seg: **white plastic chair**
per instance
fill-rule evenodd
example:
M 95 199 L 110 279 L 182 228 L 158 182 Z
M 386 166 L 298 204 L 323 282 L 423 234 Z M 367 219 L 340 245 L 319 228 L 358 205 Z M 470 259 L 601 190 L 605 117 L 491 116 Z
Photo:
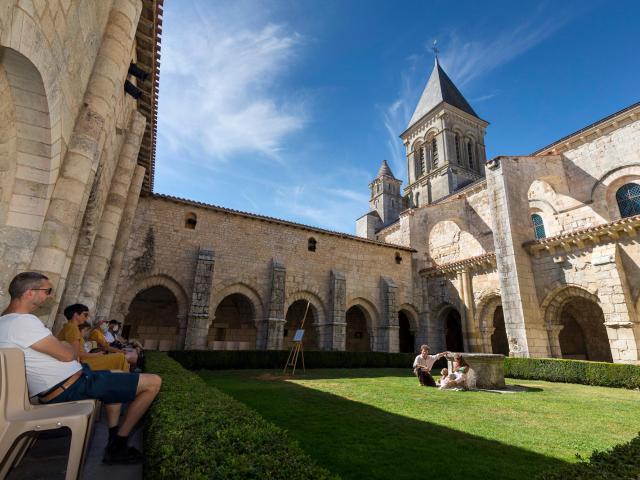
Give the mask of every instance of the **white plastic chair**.
M 0 349 L 0 478 L 4 478 L 15 464 L 20 461 L 35 439 L 37 432 L 67 427 L 71 430 L 71 440 L 65 480 L 75 480 L 80 478 L 84 457 L 92 429 L 95 406 L 95 400 L 86 400 L 46 405 L 32 405 L 29 401 L 23 352 L 19 349 Z

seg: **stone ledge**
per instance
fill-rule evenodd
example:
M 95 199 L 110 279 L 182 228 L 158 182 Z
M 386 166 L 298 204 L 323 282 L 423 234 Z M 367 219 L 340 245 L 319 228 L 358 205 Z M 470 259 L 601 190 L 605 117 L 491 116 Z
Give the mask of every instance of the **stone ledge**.
M 557 250 L 567 252 L 571 250 L 585 248 L 586 242 L 590 242 L 593 246 L 618 240 L 621 235 L 625 234 L 629 237 L 637 236 L 640 225 L 640 215 L 634 216 L 595 226 L 581 229 L 546 238 L 524 242 L 522 245 L 527 252 L 537 257 L 544 253 L 555 254 Z

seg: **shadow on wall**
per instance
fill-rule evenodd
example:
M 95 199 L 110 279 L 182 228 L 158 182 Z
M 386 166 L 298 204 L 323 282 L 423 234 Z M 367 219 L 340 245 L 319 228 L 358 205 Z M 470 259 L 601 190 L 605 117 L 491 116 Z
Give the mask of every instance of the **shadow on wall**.
M 566 462 L 523 449 L 430 423 L 387 412 L 381 409 L 292 383 L 277 381 L 270 382 L 242 376 L 242 387 L 238 388 L 237 372 L 228 372 L 227 376 L 202 371 L 200 375 L 217 388 L 233 396 L 259 412 L 264 418 L 288 430 L 290 436 L 298 441 L 303 449 L 319 463 L 346 479 L 389 479 L 391 471 L 393 479 L 438 478 L 490 479 L 499 478 L 530 478 L 532 473 L 567 466 Z M 416 383 L 416 391 L 421 393 L 418 408 L 430 408 L 445 411 L 444 405 L 428 398 L 430 391 L 420 390 Z

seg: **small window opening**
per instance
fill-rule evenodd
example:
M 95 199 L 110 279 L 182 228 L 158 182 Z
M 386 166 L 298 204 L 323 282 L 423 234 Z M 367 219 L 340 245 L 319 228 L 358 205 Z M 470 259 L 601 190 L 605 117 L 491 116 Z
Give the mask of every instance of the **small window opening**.
M 436 168 L 438 165 L 438 153 L 437 140 L 434 138 L 431 143 L 432 163 L 432 168 Z
M 620 212 L 621 217 L 624 218 L 640 214 L 640 184 L 632 183 L 628 183 L 619 188 L 616 194 L 616 199 Z
M 543 219 L 540 215 L 536 214 L 531 214 L 531 218 L 534 228 L 534 234 L 536 239 L 541 239 L 546 238 L 546 236 Z
M 454 138 L 455 138 L 455 150 L 456 160 L 459 165 L 460 162 L 460 158 L 461 154 L 460 149 L 460 139 L 459 135 L 456 134 Z
M 401 264 L 402 260 L 402 257 L 399 252 L 396 252 L 395 255 L 395 260 L 396 264 Z
M 197 218 L 196 214 L 190 212 L 186 214 L 185 219 L 185 228 L 194 230 L 196 228 L 197 222 Z
M 470 140 L 467 144 L 468 162 L 469 168 L 473 169 L 475 167 L 474 166 L 473 146 L 471 141 Z
M 316 250 L 317 245 L 317 241 L 312 237 L 308 239 L 308 251 L 313 252 L 317 251 Z

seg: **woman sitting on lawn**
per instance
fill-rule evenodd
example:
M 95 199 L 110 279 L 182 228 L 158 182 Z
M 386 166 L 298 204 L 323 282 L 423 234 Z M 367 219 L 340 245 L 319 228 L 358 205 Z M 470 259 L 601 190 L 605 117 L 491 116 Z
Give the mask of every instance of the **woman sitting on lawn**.
M 443 370 L 440 389 L 467 389 L 467 376 L 469 369 L 469 367 L 462 357 L 461 353 L 455 353 L 453 365 L 451 373 L 445 376 L 443 368 Z

